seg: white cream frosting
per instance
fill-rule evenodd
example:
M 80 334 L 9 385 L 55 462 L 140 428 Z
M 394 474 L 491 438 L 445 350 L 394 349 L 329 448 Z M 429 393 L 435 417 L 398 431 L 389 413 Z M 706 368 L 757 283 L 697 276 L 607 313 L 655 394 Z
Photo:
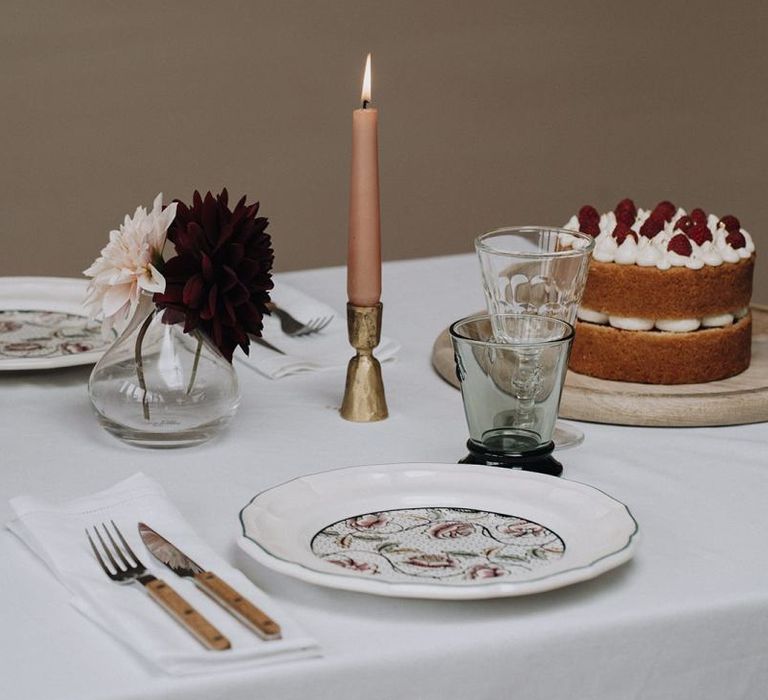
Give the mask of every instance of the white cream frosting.
M 588 309 L 580 305 L 577 310 L 577 318 L 586 322 L 603 325 L 607 324 L 609 320 L 609 316 L 606 314 Z
M 697 319 L 659 319 L 655 321 L 655 328 L 661 331 L 672 332 L 689 332 L 697 330 L 701 325 L 701 320 Z
M 615 258 L 616 263 L 625 265 L 636 264 L 638 253 L 638 245 L 631 236 L 627 236 L 623 243 L 617 247 Z
M 643 237 L 637 252 L 636 265 L 644 267 L 658 267 L 663 260 L 663 256 L 660 250 L 650 244 L 648 240 Z
M 595 238 L 594 259 L 600 262 L 612 262 L 625 265 L 636 264 L 640 266 L 667 269 L 671 267 L 686 267 L 690 269 L 700 269 L 705 266 L 720 266 L 723 262 L 734 263 L 750 257 L 755 249 L 753 239 L 746 230 L 740 229 L 746 243 L 744 248 L 735 249 L 726 242 L 727 230 L 718 226 L 719 218 L 712 214 L 708 215 L 707 225 L 713 237 L 713 241 L 706 241 L 700 246 L 691 240 L 692 253 L 689 257 L 667 250 L 668 243 L 676 233 L 674 229 L 677 222 L 687 212 L 680 207 L 673 217 L 653 239 L 640 235 L 640 229 L 651 214 L 651 210 L 638 209 L 636 220 L 630 228 L 639 236 L 637 242 L 629 235 L 619 246 L 612 235 L 616 225 L 616 217 L 612 211 L 601 215 L 599 225 L 600 233 Z M 578 231 L 579 225 L 577 216 L 572 216 L 563 228 Z
M 723 327 L 732 324 L 735 318 L 735 314 L 725 314 L 715 315 L 702 318 L 701 323 L 702 327 Z
M 739 309 L 734 312 L 700 318 L 666 319 L 657 319 L 638 317 L 626 317 L 606 314 L 580 306 L 577 311 L 578 319 L 585 322 L 606 325 L 619 329 L 633 331 L 647 331 L 655 329 L 666 332 L 693 332 L 701 327 L 708 328 L 725 327 L 744 317 L 749 312 L 748 308 Z
M 653 329 L 655 320 L 637 317 L 624 317 L 613 315 L 609 316 L 609 323 L 612 327 L 624 330 L 635 331 L 648 331 Z

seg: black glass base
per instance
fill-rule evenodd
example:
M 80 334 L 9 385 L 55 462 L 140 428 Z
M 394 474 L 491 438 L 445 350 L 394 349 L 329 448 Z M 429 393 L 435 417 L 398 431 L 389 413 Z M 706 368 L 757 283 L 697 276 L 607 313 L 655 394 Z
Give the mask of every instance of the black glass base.
M 529 471 L 556 476 L 561 476 L 563 469 L 562 464 L 553 457 L 554 441 L 532 451 L 521 454 L 506 454 L 494 452 L 477 443 L 470 440 L 467 443 L 469 454 L 458 462 L 462 464 L 476 464 Z

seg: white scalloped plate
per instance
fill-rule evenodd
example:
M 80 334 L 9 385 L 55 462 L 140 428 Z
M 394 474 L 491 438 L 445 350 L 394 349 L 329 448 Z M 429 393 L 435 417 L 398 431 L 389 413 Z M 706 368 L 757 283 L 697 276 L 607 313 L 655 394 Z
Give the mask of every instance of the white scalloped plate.
M 408 463 L 345 468 L 301 477 L 257 494 L 240 512 L 243 536 L 237 540 L 241 548 L 258 562 L 278 572 L 321 586 L 395 597 L 446 599 L 481 599 L 537 593 L 593 578 L 631 559 L 638 539 L 638 526 L 625 504 L 586 484 L 537 474 L 475 465 Z
M 50 277 L 0 277 L 0 370 L 39 370 L 96 363 L 113 341 L 101 337 L 100 323 L 88 321 L 82 304 L 88 280 Z

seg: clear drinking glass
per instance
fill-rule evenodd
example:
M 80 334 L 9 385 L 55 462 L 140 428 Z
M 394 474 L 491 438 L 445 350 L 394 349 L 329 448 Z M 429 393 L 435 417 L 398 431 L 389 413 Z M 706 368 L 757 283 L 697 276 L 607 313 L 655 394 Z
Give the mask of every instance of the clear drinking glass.
M 493 319 L 502 314 L 534 314 L 561 320 L 573 325 L 586 282 L 590 257 L 594 244 L 593 237 L 583 233 L 550 227 L 530 226 L 498 229 L 478 236 L 475 240 L 475 248 L 479 259 L 488 312 Z M 579 445 L 584 439 L 583 431 L 572 425 L 558 421 L 554 439 L 557 449 Z M 515 342 L 515 338 L 508 335 L 509 330 L 494 323 L 494 332 L 498 340 Z
M 554 447 L 552 439 L 573 336 L 573 326 L 555 318 L 524 314 L 503 314 L 498 316 L 478 315 L 459 320 L 450 326 L 450 333 L 470 437 L 468 442 L 469 454 L 462 462 L 519 468 L 557 475 L 562 472 L 562 467 L 551 455 Z M 504 333 L 504 341 L 497 338 L 499 329 Z

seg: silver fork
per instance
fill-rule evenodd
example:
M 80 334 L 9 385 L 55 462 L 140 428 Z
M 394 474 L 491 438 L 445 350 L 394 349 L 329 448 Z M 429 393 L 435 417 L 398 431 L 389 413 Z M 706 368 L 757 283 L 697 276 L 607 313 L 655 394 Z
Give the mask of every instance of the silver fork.
M 314 318 L 304 324 L 290 314 L 273 303 L 270 303 L 270 309 L 276 316 L 280 323 L 282 332 L 290 337 L 302 337 L 318 333 L 331 323 L 334 316 Z
M 120 584 L 141 583 L 151 598 L 157 603 L 199 641 L 204 646 L 211 650 L 222 650 L 229 649 L 231 645 L 228 639 L 173 589 L 163 581 L 148 573 L 121 533 L 114 521 L 110 522 L 127 555 L 113 537 L 106 525 L 102 522 L 101 527 L 110 544 L 109 546 L 96 525 L 92 528 L 106 558 L 111 565 L 110 570 L 86 527 L 85 532 L 95 556 L 107 576 L 113 581 Z M 116 561 L 115 556 L 120 560 L 121 564 Z M 131 563 L 127 556 L 133 560 Z

